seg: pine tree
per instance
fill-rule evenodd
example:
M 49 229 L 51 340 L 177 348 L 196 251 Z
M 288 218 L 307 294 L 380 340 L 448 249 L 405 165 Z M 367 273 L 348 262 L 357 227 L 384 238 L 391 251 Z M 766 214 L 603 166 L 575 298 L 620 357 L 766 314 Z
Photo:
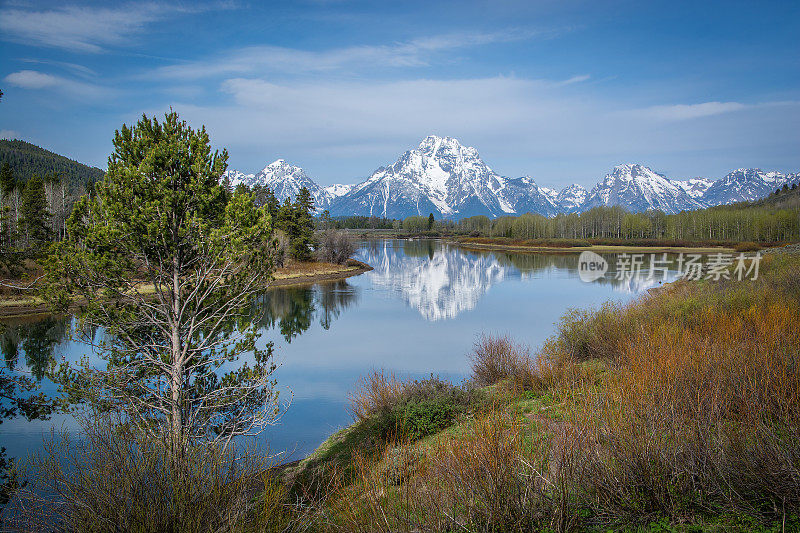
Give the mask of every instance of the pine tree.
M 17 185 L 9 163 L 4 163 L 0 172 L 0 241 L 7 249 L 11 244 L 13 229 L 11 204 L 12 196 Z
M 51 233 L 49 223 L 50 215 L 46 198 L 44 181 L 38 176 L 33 176 L 25 185 L 22 193 L 19 224 L 20 231 L 24 236 L 26 249 L 30 249 L 37 244 L 47 242 L 50 238 Z
M 429 231 L 432 230 L 435 220 L 433 213 L 430 213 L 428 219 L 428 228 L 427 228 Z
M 42 294 L 59 309 L 78 297 L 87 302 L 78 313 L 86 331 L 102 326 L 114 340 L 96 345 L 90 333 L 86 339 L 108 364 L 64 369 L 60 375 L 66 386 L 90 382 L 98 384 L 92 392 L 102 407 L 122 411 L 142 432 L 168 443 L 173 467 L 184 467 L 187 447 L 204 440 L 227 444 L 233 436 L 258 433 L 275 419 L 277 397 L 274 388 L 271 344 L 259 349 L 257 324 L 246 315 L 271 274 L 273 254 L 270 221 L 264 209 L 255 209 L 250 194 L 228 196 L 219 182 L 227 163 L 227 152 L 212 152 L 206 128 L 192 129 L 173 112 L 166 115 L 163 122 L 144 116 L 134 127 L 123 126 L 115 135 L 104 181 L 97 184 L 95 195 L 82 197 L 69 219 L 67 240 L 57 244 L 46 265 L 49 277 Z M 249 353 L 248 364 L 236 364 L 243 353 Z
M 306 187 L 302 187 L 299 192 L 293 206 L 295 212 L 294 217 L 295 230 L 290 243 L 291 252 L 294 258 L 301 261 L 307 261 L 311 259 L 312 255 L 312 247 L 314 244 L 314 222 L 313 218 L 314 206 L 314 200 L 309 191 Z

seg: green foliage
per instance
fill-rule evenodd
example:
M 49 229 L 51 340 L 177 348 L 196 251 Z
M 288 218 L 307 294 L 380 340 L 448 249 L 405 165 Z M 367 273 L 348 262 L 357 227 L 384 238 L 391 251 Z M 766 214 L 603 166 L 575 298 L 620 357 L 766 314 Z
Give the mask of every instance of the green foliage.
M 38 176 L 34 175 L 26 182 L 22 193 L 19 224 L 19 230 L 24 236 L 26 249 L 33 247 L 50 240 L 51 233 L 48 222 L 50 215 L 45 194 L 44 181 Z
M 348 217 L 342 217 L 335 219 L 332 221 L 336 228 L 341 229 L 395 229 L 395 223 L 400 223 L 394 219 L 363 216 L 350 216 Z
M 403 229 L 410 232 L 419 233 L 428 230 L 428 218 L 420 216 L 410 216 L 403 220 Z
M 375 427 L 383 438 L 396 436 L 413 441 L 436 433 L 452 425 L 469 410 L 476 397 L 476 391 L 457 386 L 432 376 L 427 379 L 406 383 L 399 397 L 389 409 L 379 413 Z
M 69 188 L 73 190 L 87 182 L 95 182 L 102 179 L 104 172 L 100 169 L 88 166 L 24 141 L 18 140 L 0 140 L 0 163 L 10 165 L 19 181 L 25 182 L 33 176 L 49 176 L 54 175 L 62 177 L 68 181 Z
M 3 197 L 12 193 L 16 186 L 16 180 L 11 167 L 7 161 L 4 162 L 0 171 L 0 193 Z
M 256 348 L 257 328 L 245 315 L 272 270 L 272 230 L 268 213 L 254 206 L 250 194 L 231 194 L 219 183 L 226 166 L 227 152 L 212 151 L 205 128 L 193 129 L 171 112 L 161 121 L 144 116 L 134 127 L 123 126 L 114 136 L 114 151 L 109 159 L 108 172 L 93 196 L 81 198 L 68 222 L 68 238 L 58 246 L 47 262 L 48 280 L 42 294 L 58 309 L 77 298 L 86 302 L 78 312 L 82 325 L 105 327 L 111 340 L 95 343 L 90 335 L 86 339 L 107 362 L 107 369 L 86 366 L 61 374 L 81 384 L 92 383 L 103 406 L 123 410 L 141 424 L 158 428 L 175 440 L 229 436 L 263 426 L 274 415 L 271 346 Z M 253 362 L 236 367 L 239 354 L 252 352 Z
M 287 197 L 277 211 L 276 228 L 283 230 L 289 239 L 289 250 L 292 257 L 298 261 L 309 261 L 312 257 L 312 249 L 315 243 L 314 238 L 314 222 L 312 214 L 314 210 L 313 198 L 307 188 L 303 187 L 299 192 L 294 202 Z
M 517 216 L 504 216 L 491 221 L 485 217 L 472 217 L 460 220 L 454 228 L 458 233 L 479 237 L 499 237 L 520 240 L 580 239 L 629 241 L 638 240 L 701 242 L 724 242 L 745 241 L 768 242 L 800 240 L 800 195 L 797 190 L 787 189 L 759 202 L 736 204 L 667 215 L 659 211 L 650 211 L 642 213 L 629 213 L 619 206 L 609 207 L 597 207 L 583 213 L 559 214 L 551 218 L 529 213 Z M 415 220 L 411 222 L 416 230 L 419 222 Z
M 265 207 L 268 213 L 269 213 L 273 220 L 276 220 L 280 204 L 275 196 L 273 191 L 268 187 L 258 184 L 253 187 L 252 191 L 254 202 L 257 207 Z

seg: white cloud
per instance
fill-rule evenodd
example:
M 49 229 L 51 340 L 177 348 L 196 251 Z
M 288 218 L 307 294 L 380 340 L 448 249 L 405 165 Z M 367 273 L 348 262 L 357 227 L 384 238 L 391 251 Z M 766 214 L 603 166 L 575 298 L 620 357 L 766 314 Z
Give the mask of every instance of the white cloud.
M 24 58 L 20 60 L 25 63 L 34 64 L 54 66 L 85 78 L 97 77 L 97 72 L 86 66 L 74 63 L 34 58 Z
M 7 140 L 18 139 L 22 138 L 21 137 L 20 133 L 14 130 L 3 129 L 0 132 L 0 139 Z
M 172 106 L 193 124 L 207 124 L 215 144 L 229 148 L 232 165 L 249 171 L 260 167 L 269 158 L 285 157 L 306 168 L 323 182 L 350 182 L 391 161 L 429 133 L 452 136 L 479 149 L 486 162 L 504 175 L 544 174 L 550 183 L 593 182 L 612 165 L 627 162 L 641 162 L 667 166 L 685 158 L 684 154 L 756 151 L 762 146 L 800 142 L 793 120 L 800 119 L 800 102 L 746 107 L 739 112 L 709 114 L 709 107 L 693 107 L 695 120 L 642 120 L 641 110 L 629 110 L 624 98 L 603 97 L 589 89 L 577 90 L 558 81 L 496 77 L 476 79 L 440 80 L 421 79 L 389 82 L 316 80 L 312 82 L 277 83 L 261 79 L 231 78 L 220 86 L 230 101 L 207 105 L 187 105 L 172 101 Z M 674 165 L 671 171 L 680 176 L 686 165 Z M 589 168 L 588 175 L 568 168 Z M 756 129 L 763 132 L 755 140 L 751 133 Z
M 553 32 L 532 30 L 510 29 L 501 32 L 487 33 L 462 33 L 433 36 L 387 45 L 365 45 L 318 51 L 312 51 L 274 46 L 252 46 L 233 50 L 212 59 L 162 67 L 155 71 L 155 76 L 179 79 L 195 79 L 237 75 L 260 75 L 273 72 L 297 74 L 329 72 L 348 69 L 417 67 L 428 66 L 437 53 L 468 47 L 520 40 L 549 35 Z
M 14 86 L 29 89 L 40 89 L 54 86 L 58 84 L 58 77 L 32 70 L 23 70 L 6 75 L 4 81 Z
M 587 81 L 592 77 L 589 75 L 577 75 L 570 78 L 556 83 L 562 86 L 569 85 L 586 81 Z
M 115 93 L 112 89 L 100 85 L 78 81 L 33 70 L 22 70 L 10 74 L 5 77 L 4 81 L 13 86 L 30 90 L 54 90 L 76 98 L 89 99 L 105 98 L 111 96 Z

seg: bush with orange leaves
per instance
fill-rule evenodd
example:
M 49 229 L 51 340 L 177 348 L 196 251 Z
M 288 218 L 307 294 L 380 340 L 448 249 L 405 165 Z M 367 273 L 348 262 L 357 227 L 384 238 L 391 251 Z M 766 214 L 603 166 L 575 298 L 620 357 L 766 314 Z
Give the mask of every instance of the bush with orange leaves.
M 544 355 L 568 408 L 567 419 L 587 437 L 572 444 L 581 447 L 586 477 L 574 480 L 585 488 L 585 501 L 599 515 L 626 520 L 667 516 L 674 519 L 705 513 L 730 512 L 781 520 L 800 511 L 800 327 L 800 291 L 794 290 L 800 278 L 799 258 L 770 258 L 762 277 L 754 282 L 680 283 L 667 292 L 643 299 L 601 318 L 589 317 L 610 325 L 601 333 L 586 325 L 584 345 L 614 345 L 605 358 L 608 370 L 592 379 L 576 379 L 577 358 L 567 350 L 571 338 L 561 333 Z M 612 332 L 614 343 L 600 342 Z M 567 325 L 568 334 L 581 326 Z

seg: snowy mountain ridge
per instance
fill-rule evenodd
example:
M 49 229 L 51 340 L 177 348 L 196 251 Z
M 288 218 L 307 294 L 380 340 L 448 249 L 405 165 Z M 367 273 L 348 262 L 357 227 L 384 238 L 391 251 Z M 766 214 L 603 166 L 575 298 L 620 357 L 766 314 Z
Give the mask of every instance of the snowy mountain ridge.
M 241 183 L 251 187 L 257 184 L 270 187 L 280 201 L 287 197 L 294 197 L 303 186 L 309 189 L 319 210 L 326 209 L 334 216 L 362 215 L 396 218 L 433 213 L 436 218 L 456 219 L 478 215 L 493 218 L 530 212 L 548 216 L 564 213 L 579 213 L 597 206 L 620 206 L 634 213 L 656 208 L 669 213 L 743 201 L 752 201 L 767 195 L 783 185 L 800 181 L 800 174 L 785 174 L 754 169 L 738 169 L 718 180 L 699 177 L 683 180 L 670 179 L 641 164 L 619 164 L 590 190 L 574 183 L 559 191 L 537 185 L 532 177 L 509 178 L 499 175 L 482 160 L 475 148 L 462 145 L 454 138 L 431 135 L 421 141 L 417 148 L 406 151 L 391 165 L 379 167 L 368 178 L 357 184 L 320 186 L 299 167 L 278 159 L 254 174 L 246 174 L 237 170 L 229 170 L 225 175 L 233 187 Z

